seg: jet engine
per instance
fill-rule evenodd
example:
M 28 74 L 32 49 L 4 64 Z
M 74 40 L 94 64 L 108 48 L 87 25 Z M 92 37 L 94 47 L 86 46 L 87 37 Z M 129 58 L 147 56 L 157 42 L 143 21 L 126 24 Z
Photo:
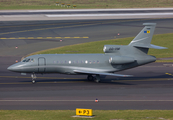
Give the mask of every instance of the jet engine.
M 110 57 L 109 62 L 111 64 L 115 64 L 119 65 L 120 64 L 126 64 L 130 63 L 135 62 L 134 58 L 125 56 L 113 56 L 115 57 Z

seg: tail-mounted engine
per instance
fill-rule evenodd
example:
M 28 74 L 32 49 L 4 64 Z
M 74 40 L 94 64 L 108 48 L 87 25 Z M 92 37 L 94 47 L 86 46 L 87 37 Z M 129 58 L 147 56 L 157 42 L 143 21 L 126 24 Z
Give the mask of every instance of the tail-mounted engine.
M 115 64 L 119 65 L 120 64 L 128 64 L 136 61 L 133 59 L 135 58 L 123 56 L 113 56 L 115 57 L 110 57 L 109 62 L 111 64 Z

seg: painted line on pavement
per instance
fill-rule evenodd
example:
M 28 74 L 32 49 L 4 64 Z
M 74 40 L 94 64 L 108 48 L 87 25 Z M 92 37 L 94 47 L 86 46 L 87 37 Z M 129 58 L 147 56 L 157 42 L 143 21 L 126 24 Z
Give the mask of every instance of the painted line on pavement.
M 23 32 L 36 31 L 44 30 L 57 29 L 64 28 L 77 27 L 84 26 L 97 25 L 101 24 L 116 23 L 121 23 L 131 21 L 140 21 L 144 19 L 135 19 L 136 20 L 110 20 L 106 22 L 104 21 L 99 21 L 85 22 L 80 22 L 79 21 L 78 25 L 65 26 L 53 27 L 47 27 L 49 28 L 45 27 L 47 28 L 35 29 L 28 30 L 18 31 L 10 32 L 0 33 L 0 35 L 9 34 L 14 33 L 12 34 L 17 33 Z M 25 25 L 23 26 L 22 24 L 22 27 L 29 26 L 44 26 L 42 25 Z M 145 19 L 146 20 L 160 19 L 162 18 L 151 18 L 149 19 Z M 66 24 L 73 24 L 71 23 L 63 23 Z M 44 24 L 47 25 L 52 25 L 50 24 Z M 20 27 L 21 26 L 17 26 L 15 27 Z M 56 24 L 54 25 L 58 25 L 60 24 Z M 15 26 L 12 26 L 10 27 L 14 27 Z M 2 27 L 4 27 L 3 25 Z M 8 25 L 7 27 L 9 27 Z M 79 24 L 80 23 L 80 26 Z
M 90 38 L 87 36 L 83 37 L 23 37 L 13 38 L 15 37 L 9 38 L 0 38 L 1 39 L 56 39 L 60 38 L 65 39 L 77 39 Z
M 95 100 L 0 100 L 0 102 L 95 102 Z M 173 102 L 173 100 L 99 100 L 99 102 Z
M 132 80 L 112 80 L 112 82 L 125 82 L 138 81 L 172 81 L 173 79 L 173 78 L 156 78 L 152 79 L 148 79 L 138 80 L 140 79 Z
M 171 12 L 169 13 L 139 13 L 127 14 L 129 13 L 122 14 L 116 13 L 118 14 L 72 14 L 58 15 L 60 14 L 54 15 L 50 15 L 48 14 L 44 16 L 49 17 L 90 17 L 105 16 L 112 16 L 110 17 L 115 16 L 145 16 L 143 15 L 150 16 L 154 16 L 152 15 L 156 16 L 157 14 L 157 16 L 164 15 L 173 15 L 173 13 Z
M 84 78 L 66 78 L 50 77 L 37 77 L 37 79 L 44 79 L 55 80 L 50 82 L 36 82 L 38 83 L 45 84 L 49 83 L 53 84 L 52 83 L 56 84 L 61 83 L 75 83 L 80 82 L 84 82 L 88 81 Z M 140 79 L 132 80 L 128 79 L 130 80 L 111 80 L 111 82 L 133 82 L 148 81 L 172 81 L 173 79 L 173 78 L 155 78 L 153 79 L 148 79 L 138 80 Z M 31 77 L 15 76 L 0 76 L 0 78 L 7 78 L 22 79 L 31 79 Z M 17 82 L 15 83 L 0 83 L 1 84 L 33 84 L 30 82 Z M 67 81 L 56 81 L 56 80 L 69 80 Z M 109 79 L 108 82 L 110 81 Z M 74 80 L 76 81 L 73 81 Z
M 65 78 L 51 77 L 37 77 L 37 79 L 84 79 L 82 78 Z M 18 76 L 0 76 L 0 78 L 30 78 L 32 77 L 28 77 Z

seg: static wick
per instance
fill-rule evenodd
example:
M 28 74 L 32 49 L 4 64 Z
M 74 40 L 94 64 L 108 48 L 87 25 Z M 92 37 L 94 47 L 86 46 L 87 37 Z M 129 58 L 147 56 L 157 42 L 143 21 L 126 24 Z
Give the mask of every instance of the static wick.
M 95 102 L 98 102 L 98 99 L 96 97 Z

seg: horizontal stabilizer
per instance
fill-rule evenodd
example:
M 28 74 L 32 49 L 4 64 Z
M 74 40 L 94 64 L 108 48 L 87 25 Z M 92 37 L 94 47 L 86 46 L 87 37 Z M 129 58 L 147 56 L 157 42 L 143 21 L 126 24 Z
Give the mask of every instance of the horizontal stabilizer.
M 127 75 L 117 74 L 109 73 L 95 72 L 88 71 L 78 70 L 74 70 L 74 72 L 82 74 L 86 74 L 99 75 L 105 75 L 112 76 L 125 77 L 131 77 L 133 75 Z
M 139 43 L 138 45 L 134 45 L 134 47 L 149 48 L 160 49 L 168 49 L 165 47 L 163 47 L 151 44 L 145 45 L 140 44 L 142 45 L 140 45 Z

